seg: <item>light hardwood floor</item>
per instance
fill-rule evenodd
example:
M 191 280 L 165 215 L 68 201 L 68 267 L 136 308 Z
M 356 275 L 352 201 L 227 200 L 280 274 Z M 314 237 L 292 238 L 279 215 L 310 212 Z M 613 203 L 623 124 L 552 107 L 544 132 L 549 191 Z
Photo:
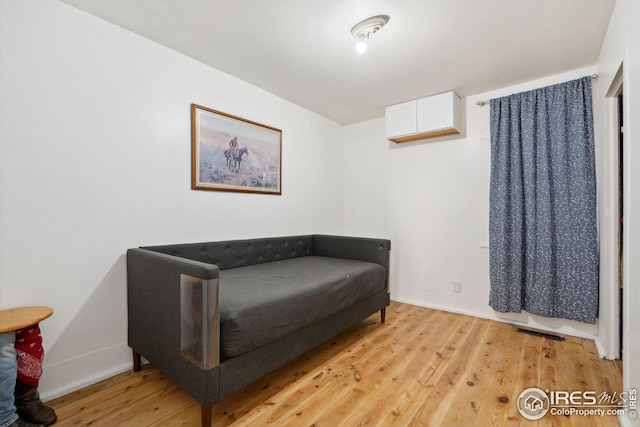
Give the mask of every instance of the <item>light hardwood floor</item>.
M 547 415 L 537 421 L 526 420 L 518 412 L 516 402 L 520 393 L 530 387 L 552 390 L 607 392 L 611 394 L 621 392 L 621 363 L 599 359 L 593 341 L 571 337 L 562 342 L 516 332 L 513 325 L 393 302 L 387 310 L 386 323 L 380 324 L 377 313 L 353 328 L 239 392 L 216 404 L 213 411 L 213 426 L 366 426 L 619 426 L 617 417 Z M 139 373 L 128 372 L 49 402 L 57 412 L 60 426 L 200 426 L 200 405 L 153 367 L 147 364 Z

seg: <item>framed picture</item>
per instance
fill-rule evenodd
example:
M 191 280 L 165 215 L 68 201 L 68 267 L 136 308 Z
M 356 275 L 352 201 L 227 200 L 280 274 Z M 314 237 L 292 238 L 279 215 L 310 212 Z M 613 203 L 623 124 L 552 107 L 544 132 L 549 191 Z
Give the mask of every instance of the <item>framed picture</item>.
M 281 141 L 282 131 L 278 129 L 198 105 L 191 104 L 192 156 L 192 189 L 200 190 L 242 192 L 281 195 Z

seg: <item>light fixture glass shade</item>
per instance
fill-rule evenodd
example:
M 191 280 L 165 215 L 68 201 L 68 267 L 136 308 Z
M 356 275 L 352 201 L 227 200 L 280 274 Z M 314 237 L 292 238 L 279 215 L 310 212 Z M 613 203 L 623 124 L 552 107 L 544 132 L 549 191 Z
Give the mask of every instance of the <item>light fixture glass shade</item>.
M 389 20 L 389 15 L 376 15 L 378 16 L 373 16 L 362 21 L 357 24 L 351 29 L 351 33 L 357 40 L 356 49 L 358 53 L 364 53 L 367 48 L 366 42 L 371 36 L 379 31 Z

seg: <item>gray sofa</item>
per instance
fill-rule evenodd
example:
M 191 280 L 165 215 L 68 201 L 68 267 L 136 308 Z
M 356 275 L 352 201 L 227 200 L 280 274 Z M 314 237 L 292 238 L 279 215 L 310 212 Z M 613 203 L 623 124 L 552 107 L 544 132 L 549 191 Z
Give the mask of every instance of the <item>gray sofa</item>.
M 319 235 L 299 236 L 171 245 L 135 248 L 127 250 L 128 302 L 128 344 L 133 349 L 134 370 L 140 370 L 141 355 L 196 399 L 202 406 L 202 425 L 208 427 L 211 423 L 212 405 L 356 324 L 379 310 L 383 323 L 385 308 L 389 303 L 389 240 Z

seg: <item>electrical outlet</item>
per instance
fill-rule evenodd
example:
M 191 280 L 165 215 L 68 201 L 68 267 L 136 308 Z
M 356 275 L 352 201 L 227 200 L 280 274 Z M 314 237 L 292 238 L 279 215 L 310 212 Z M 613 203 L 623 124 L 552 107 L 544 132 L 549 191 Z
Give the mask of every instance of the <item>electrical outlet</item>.
M 462 282 L 458 281 L 454 281 L 453 284 L 453 292 L 456 293 L 461 293 L 462 291 Z

